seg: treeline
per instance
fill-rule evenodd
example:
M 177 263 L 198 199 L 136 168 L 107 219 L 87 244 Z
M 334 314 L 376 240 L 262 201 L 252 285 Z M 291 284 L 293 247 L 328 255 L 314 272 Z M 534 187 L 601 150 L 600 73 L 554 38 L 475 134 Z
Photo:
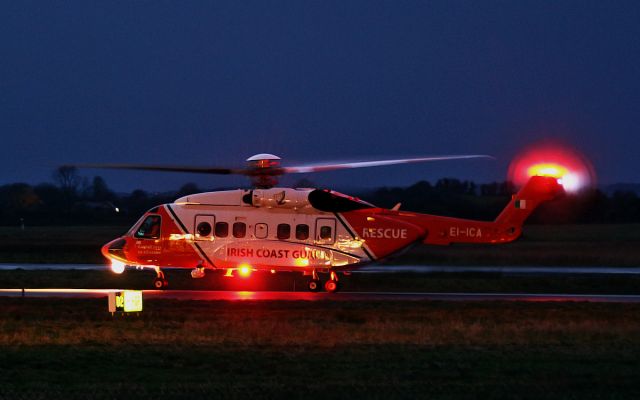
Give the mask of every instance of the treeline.
M 53 183 L 44 183 L 34 186 L 24 183 L 16 183 L 0 186 L 0 226 L 38 225 L 131 225 L 146 211 L 156 205 L 170 202 L 181 196 L 201 191 L 195 184 L 189 183 L 178 190 L 164 193 L 151 193 L 138 189 L 126 194 L 117 194 L 110 189 L 103 178 L 97 175 L 90 180 L 80 176 L 75 167 L 59 167 L 53 175 Z
M 80 177 L 74 167 L 61 167 L 53 174 L 53 182 L 33 186 L 25 183 L 16 183 L 0 186 L 0 226 L 65 225 L 131 225 L 147 210 L 156 205 L 171 202 L 181 196 L 204 191 L 192 183 L 185 184 L 179 190 L 162 193 L 151 193 L 138 189 L 126 194 L 115 194 L 100 176 L 89 179 Z M 434 184 L 422 181 L 405 188 L 381 188 L 363 193 L 350 193 L 378 206 L 390 208 L 401 202 L 401 209 L 432 214 L 484 220 L 493 220 L 505 206 L 516 189 L 510 182 L 499 182 L 479 185 L 473 182 L 454 179 L 440 179 Z M 640 198 L 633 191 L 618 191 L 609 196 L 597 189 L 589 189 L 576 194 L 566 194 L 540 207 L 529 220 L 533 223 L 640 223 Z M 309 187 L 309 181 L 302 186 Z
M 440 179 L 435 185 L 422 181 L 406 188 L 382 188 L 368 194 L 363 194 L 362 197 L 376 205 L 389 208 L 400 202 L 403 209 L 431 214 L 483 220 L 493 220 L 507 204 L 511 197 L 517 190 L 510 182 L 504 182 L 476 185 L 476 183 L 454 179 Z M 634 191 L 616 191 L 611 196 L 598 189 L 586 189 L 576 194 L 564 194 L 552 201 L 542 204 L 529 219 L 528 223 L 562 224 L 567 223 L 640 223 L 640 199 Z

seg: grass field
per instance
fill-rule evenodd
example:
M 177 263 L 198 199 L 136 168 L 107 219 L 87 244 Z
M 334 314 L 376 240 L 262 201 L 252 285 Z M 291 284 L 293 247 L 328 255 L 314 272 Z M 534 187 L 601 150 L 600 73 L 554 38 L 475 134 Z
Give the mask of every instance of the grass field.
M 145 311 L 138 316 L 110 316 L 106 311 L 106 300 L 36 299 L 0 298 L 0 398 L 36 399 L 115 398 L 320 398 L 547 399 L 631 399 L 640 397 L 640 305 L 629 304 L 389 302 L 209 302 L 156 300 L 145 302 Z
M 539 225 L 525 226 L 523 237 L 515 243 L 492 246 L 488 245 L 416 246 L 388 263 L 393 264 L 468 265 L 510 265 L 615 266 L 640 266 L 640 224 L 626 224 L 624 225 L 565 225 L 543 226 Z M 0 263 L 67 263 L 96 264 L 105 263 L 99 249 L 105 243 L 125 233 L 129 227 L 113 226 L 92 226 L 88 227 L 27 227 L 24 231 L 18 228 L 0 227 Z
M 256 302 L 147 300 L 141 315 L 109 315 L 106 300 L 0 298 L 0 399 L 172 399 L 215 398 L 248 399 L 258 398 L 487 399 L 640 399 L 640 304 L 488 302 Z M 530 226 L 520 242 L 502 246 L 415 247 L 390 264 L 507 265 L 587 265 L 640 266 L 640 225 L 615 226 Z M 343 280 L 344 290 L 369 290 L 459 292 L 471 291 L 504 292 L 639 293 L 640 278 L 583 276 L 531 277 L 466 274 L 355 274 Z M 67 263 L 104 263 L 98 251 L 102 244 L 126 231 L 123 227 L 0 228 L 0 262 Z M 14 271 L 0 271 L 0 287 L 148 288 L 154 274 L 148 271 L 128 271 L 119 276 L 107 271 Z M 171 289 L 302 290 L 306 279 L 297 274 L 255 274 L 248 280 L 222 278 L 221 273 L 212 273 L 197 281 L 190 278 L 188 271 L 167 271 Z

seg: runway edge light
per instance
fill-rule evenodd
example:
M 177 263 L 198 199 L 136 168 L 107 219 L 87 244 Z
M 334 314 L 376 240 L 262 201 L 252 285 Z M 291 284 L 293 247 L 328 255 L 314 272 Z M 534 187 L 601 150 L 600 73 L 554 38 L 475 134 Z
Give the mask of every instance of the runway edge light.
M 109 312 L 113 314 L 118 313 L 141 312 L 143 309 L 142 291 L 125 290 L 123 291 L 118 291 L 110 292 L 108 296 L 108 302 Z

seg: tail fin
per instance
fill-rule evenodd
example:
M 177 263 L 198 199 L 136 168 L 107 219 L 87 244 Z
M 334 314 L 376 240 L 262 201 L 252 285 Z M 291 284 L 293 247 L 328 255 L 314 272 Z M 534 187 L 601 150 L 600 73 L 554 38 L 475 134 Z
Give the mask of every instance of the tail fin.
M 547 176 L 532 176 L 525 186 L 514 196 L 508 205 L 500 214 L 496 219 L 495 222 L 501 225 L 509 225 L 519 230 L 524 222 L 541 203 L 552 199 L 562 191 L 563 187 L 559 182 L 558 178 Z

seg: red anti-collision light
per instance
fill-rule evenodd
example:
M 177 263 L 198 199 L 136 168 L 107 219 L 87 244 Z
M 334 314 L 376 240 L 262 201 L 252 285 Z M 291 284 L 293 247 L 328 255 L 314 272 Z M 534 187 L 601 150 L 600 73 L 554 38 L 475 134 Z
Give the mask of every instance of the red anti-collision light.
M 573 192 L 595 185 L 596 181 L 595 173 L 591 164 L 584 156 L 575 150 L 567 147 L 555 144 L 546 144 L 534 146 L 516 157 L 511 163 L 509 168 L 508 179 L 517 186 L 522 186 L 528 181 L 531 176 L 550 176 L 558 178 L 558 182 L 563 186 L 566 191 Z

